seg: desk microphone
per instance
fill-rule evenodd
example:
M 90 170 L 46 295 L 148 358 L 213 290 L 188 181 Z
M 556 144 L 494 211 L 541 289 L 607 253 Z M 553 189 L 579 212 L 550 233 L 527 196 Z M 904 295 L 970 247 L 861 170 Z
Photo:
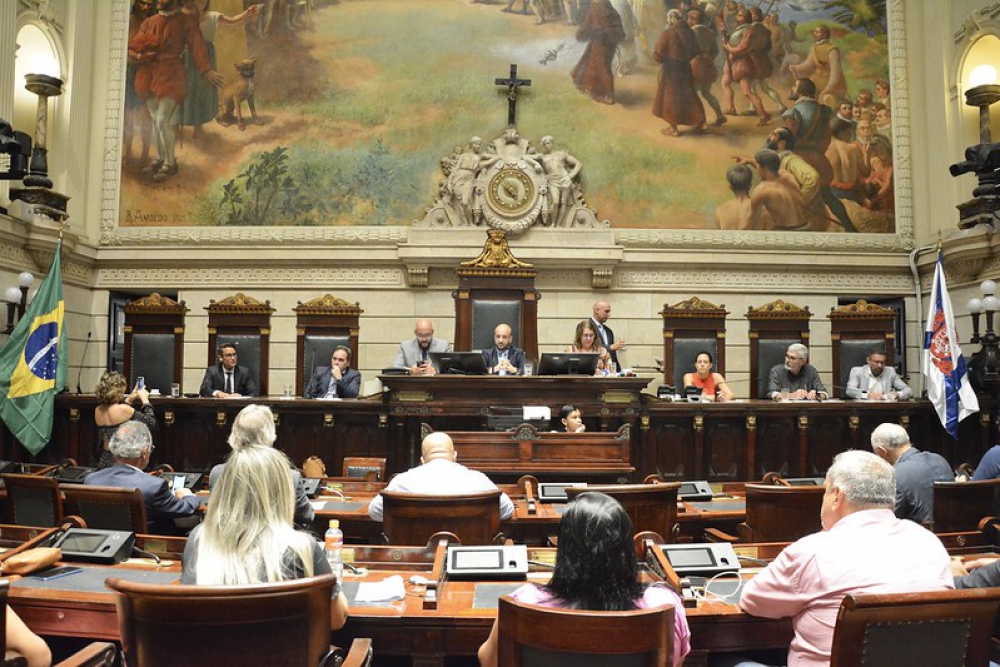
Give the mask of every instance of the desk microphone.
M 80 365 L 76 387 L 76 391 L 77 395 L 82 394 L 81 383 L 82 374 L 87 351 L 91 342 L 92 332 L 88 331 L 85 347 L 81 358 Z

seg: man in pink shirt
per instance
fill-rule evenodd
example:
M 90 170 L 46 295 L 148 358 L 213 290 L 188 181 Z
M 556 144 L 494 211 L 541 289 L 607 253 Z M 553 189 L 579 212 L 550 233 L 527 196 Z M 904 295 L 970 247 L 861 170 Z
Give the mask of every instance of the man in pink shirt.
M 861 594 L 954 589 L 949 556 L 938 538 L 920 525 L 895 518 L 895 477 L 891 466 L 871 452 L 853 450 L 838 454 L 827 474 L 821 516 L 823 531 L 805 537 L 790 545 L 765 569 L 747 583 L 742 593 L 740 605 L 749 614 L 770 618 L 792 617 L 795 635 L 788 652 L 788 667 L 830 665 L 832 640 L 839 607 L 846 594 Z

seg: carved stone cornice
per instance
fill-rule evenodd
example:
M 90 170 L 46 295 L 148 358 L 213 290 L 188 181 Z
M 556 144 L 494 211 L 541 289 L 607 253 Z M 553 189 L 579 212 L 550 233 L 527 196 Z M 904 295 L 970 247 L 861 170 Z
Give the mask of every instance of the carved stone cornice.
M 236 293 L 236 294 L 222 299 L 218 301 L 210 300 L 210 305 L 203 308 L 211 314 L 228 314 L 232 313 L 247 314 L 264 314 L 269 315 L 276 311 L 270 305 L 269 300 L 263 302 L 242 293 Z
M 328 293 L 320 297 L 315 298 L 304 303 L 299 301 L 297 306 L 292 310 L 299 315 L 360 315 L 365 311 L 360 306 L 358 302 L 352 303 Z
M 953 40 L 955 44 L 959 44 L 966 40 L 971 41 L 980 35 L 984 30 L 983 22 L 994 22 L 1000 14 L 1000 3 L 993 3 L 988 5 L 978 8 L 969 13 L 963 18 L 961 27 L 953 34 Z
M 748 307 L 746 316 L 748 320 L 777 319 L 806 318 L 811 318 L 812 314 L 807 306 L 803 308 L 799 306 L 781 299 L 776 300 L 757 307 Z

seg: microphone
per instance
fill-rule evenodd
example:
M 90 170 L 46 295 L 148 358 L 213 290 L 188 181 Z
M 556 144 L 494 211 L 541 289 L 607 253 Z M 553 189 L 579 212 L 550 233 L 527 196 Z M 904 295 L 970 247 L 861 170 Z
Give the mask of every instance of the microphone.
M 88 331 L 87 339 L 80 363 L 80 367 L 76 387 L 76 391 L 77 395 L 82 394 L 81 383 L 82 374 L 84 367 L 84 363 L 91 340 L 92 335 L 92 331 Z

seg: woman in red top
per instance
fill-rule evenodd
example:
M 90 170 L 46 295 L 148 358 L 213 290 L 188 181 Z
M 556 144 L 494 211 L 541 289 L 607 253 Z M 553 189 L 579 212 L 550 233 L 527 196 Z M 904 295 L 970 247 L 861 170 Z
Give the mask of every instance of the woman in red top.
M 721 374 L 712 372 L 713 364 L 712 355 L 706 351 L 701 351 L 696 356 L 695 367 L 697 372 L 685 374 L 683 381 L 684 387 L 695 386 L 702 390 L 702 398 L 712 401 L 729 401 L 736 397 Z

